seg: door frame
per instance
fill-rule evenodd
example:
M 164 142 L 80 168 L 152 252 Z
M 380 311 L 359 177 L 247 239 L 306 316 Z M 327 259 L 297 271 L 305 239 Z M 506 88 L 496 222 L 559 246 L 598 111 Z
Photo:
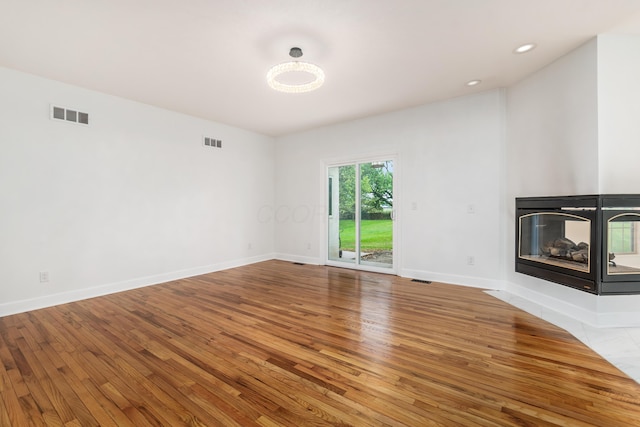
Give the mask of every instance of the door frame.
M 397 275 L 400 257 L 400 239 L 399 228 L 400 216 L 399 165 L 398 155 L 395 153 L 388 153 L 386 154 L 377 154 L 355 157 L 326 160 L 323 163 L 323 178 L 322 192 L 323 202 L 321 206 L 325 206 L 325 211 L 323 225 L 324 229 L 323 233 L 322 246 L 324 265 L 380 273 Z M 329 168 L 365 163 L 377 162 L 376 161 L 393 161 L 393 206 L 392 215 L 393 237 L 393 262 L 390 268 L 367 265 L 363 265 L 358 263 L 348 263 L 336 261 L 329 259 Z

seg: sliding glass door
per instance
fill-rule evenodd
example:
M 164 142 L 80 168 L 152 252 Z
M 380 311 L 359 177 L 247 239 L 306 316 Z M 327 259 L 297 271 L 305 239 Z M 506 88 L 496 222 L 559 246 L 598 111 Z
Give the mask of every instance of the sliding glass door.
M 394 223 L 393 192 L 394 184 L 392 160 L 382 160 L 328 167 L 328 264 L 332 264 L 377 271 L 377 270 L 394 271 Z

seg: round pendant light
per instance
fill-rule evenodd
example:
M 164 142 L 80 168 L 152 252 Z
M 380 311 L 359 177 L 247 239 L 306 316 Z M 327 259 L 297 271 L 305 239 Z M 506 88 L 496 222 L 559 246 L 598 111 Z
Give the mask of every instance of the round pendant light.
M 325 78 L 324 73 L 318 66 L 310 63 L 295 60 L 273 66 L 267 73 L 267 81 L 270 87 L 278 91 L 288 93 L 303 93 L 312 91 L 322 86 Z M 300 58 L 303 54 L 301 49 L 297 47 L 290 48 L 289 55 L 295 59 Z M 285 79 L 289 76 L 289 80 Z

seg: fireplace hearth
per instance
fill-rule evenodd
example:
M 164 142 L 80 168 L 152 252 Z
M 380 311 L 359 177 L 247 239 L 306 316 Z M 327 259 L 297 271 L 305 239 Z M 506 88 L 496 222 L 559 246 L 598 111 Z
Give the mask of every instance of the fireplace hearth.
M 584 195 L 577 196 L 516 198 L 516 244 L 515 271 L 598 295 L 640 294 L 640 195 L 617 195 Z

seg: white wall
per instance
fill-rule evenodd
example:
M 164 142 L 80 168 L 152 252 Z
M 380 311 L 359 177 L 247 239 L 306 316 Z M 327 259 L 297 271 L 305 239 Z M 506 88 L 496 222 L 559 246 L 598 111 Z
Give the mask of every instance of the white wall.
M 636 194 L 640 193 L 640 80 L 640 37 L 634 36 L 606 34 L 598 37 L 598 51 L 599 155 L 599 188 L 601 193 L 629 193 Z M 611 298 L 602 298 L 597 301 L 600 322 L 631 324 L 640 325 L 640 295 Z
M 260 217 L 260 207 L 272 204 L 274 196 L 274 139 L 257 134 L 9 70 L 0 69 L 0 315 L 187 276 L 273 257 L 273 223 Z M 49 118 L 50 103 L 90 113 L 90 126 L 60 122 Z M 223 139 L 223 149 L 217 150 L 202 147 L 202 135 Z M 39 283 L 40 271 L 49 271 L 50 282 Z
M 588 43 L 515 85 L 507 89 L 507 164 L 509 205 L 514 208 L 513 196 L 546 196 L 584 194 L 596 194 L 598 190 L 598 108 L 597 89 L 596 40 Z
M 395 199 L 399 229 L 400 255 L 399 274 L 411 277 L 498 288 L 502 286 L 504 257 L 502 217 L 504 184 L 503 91 L 493 91 L 327 127 L 278 139 L 276 146 L 276 203 L 272 209 L 275 213 L 276 251 L 281 259 L 324 264 L 326 215 L 325 166 L 330 163 L 389 155 L 397 156 L 396 172 L 399 176 L 399 186 L 396 190 Z M 467 265 L 467 255 L 475 256 L 475 266 Z M 475 214 L 467 213 L 469 205 L 473 205 Z
M 599 183 L 600 193 L 640 193 L 640 54 L 640 37 L 608 34 L 598 37 L 598 77 L 599 155 L 600 178 Z
M 507 245 L 515 241 L 515 196 L 545 196 L 626 192 L 639 193 L 638 168 L 633 166 L 633 161 L 640 154 L 638 146 L 638 96 L 621 96 L 627 90 L 638 92 L 638 82 L 631 82 L 633 73 L 620 72 L 623 63 L 628 60 L 637 66 L 633 72 L 637 75 L 638 44 L 634 54 L 625 60 L 624 56 L 631 54 L 610 37 L 594 39 L 507 90 L 507 192 L 508 222 Z M 514 272 L 514 255 L 507 256 L 507 275 L 509 291 L 594 325 L 610 326 L 640 324 L 640 296 L 615 296 L 599 297 Z M 623 162 L 614 164 L 610 151 L 619 152 L 623 148 L 628 149 Z M 624 111 L 628 108 L 633 112 L 636 120 Z M 625 74 L 627 83 L 619 82 Z M 636 184 L 628 185 L 629 179 Z
M 391 155 L 396 158 L 399 275 L 490 288 L 507 287 L 511 291 L 594 324 L 637 319 L 640 296 L 601 298 L 514 272 L 514 198 L 518 196 L 638 192 L 640 176 L 634 162 L 640 152 L 639 104 L 633 94 L 639 92 L 640 51 L 637 38 L 600 36 L 505 91 L 492 91 L 332 126 L 273 140 L 253 133 L 0 68 L 0 315 L 188 276 L 274 257 L 312 263 L 324 263 L 326 248 L 326 164 Z M 49 120 L 49 103 L 78 108 L 91 114 L 90 127 Z M 200 144 L 203 134 L 224 140 L 224 150 L 205 149 Z M 38 273 L 49 271 L 50 283 L 40 283 Z M 475 257 L 475 266 L 467 266 L 467 256 Z
M 515 197 L 598 194 L 597 85 L 597 44 L 595 39 L 507 89 L 507 180 L 506 202 L 508 220 L 507 245 L 515 246 Z M 511 251 L 506 257 L 508 287 L 509 291 L 548 306 L 554 306 L 560 311 L 582 319 L 591 318 L 597 307 L 596 297 L 589 294 L 515 272 L 515 254 Z

